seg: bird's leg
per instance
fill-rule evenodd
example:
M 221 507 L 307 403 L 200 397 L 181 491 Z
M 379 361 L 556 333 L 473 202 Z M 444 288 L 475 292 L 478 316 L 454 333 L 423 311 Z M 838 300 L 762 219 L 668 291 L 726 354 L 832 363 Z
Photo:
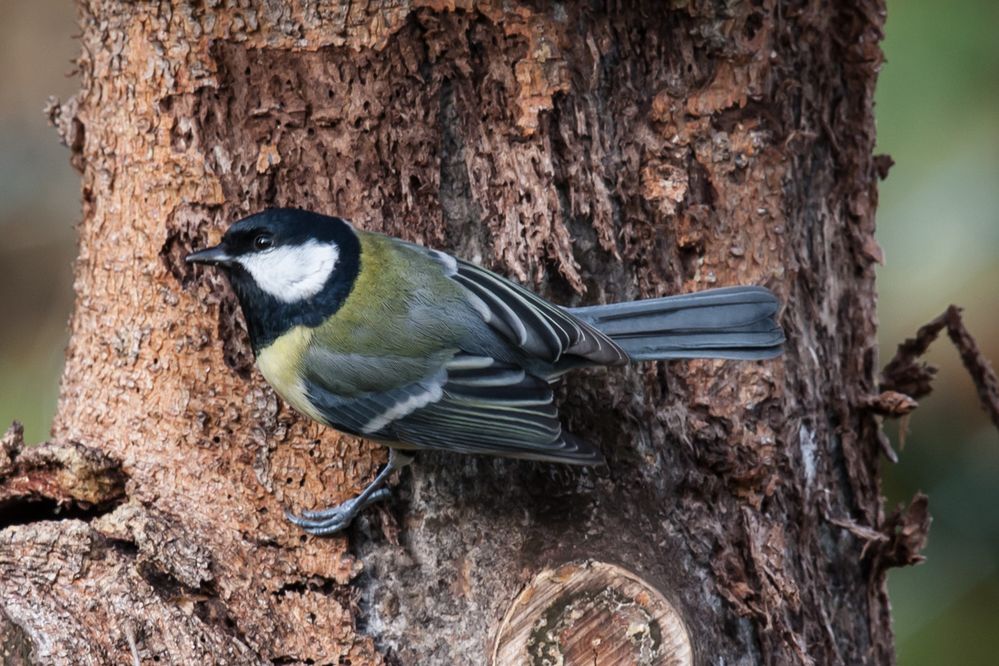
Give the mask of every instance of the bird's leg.
M 304 511 L 301 516 L 297 516 L 288 511 L 285 512 L 286 518 L 309 533 L 318 536 L 324 536 L 334 534 L 348 527 L 357 515 L 371 504 L 388 498 L 391 493 L 384 485 L 392 473 L 410 464 L 414 458 L 391 447 L 388 462 L 375 478 L 359 495 L 336 506 L 317 511 Z

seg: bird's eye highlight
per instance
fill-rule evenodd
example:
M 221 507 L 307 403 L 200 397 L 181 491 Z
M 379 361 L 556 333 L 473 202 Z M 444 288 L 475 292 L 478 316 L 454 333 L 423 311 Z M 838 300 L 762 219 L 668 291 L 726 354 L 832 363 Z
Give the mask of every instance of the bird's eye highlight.
M 268 249 L 273 246 L 273 240 L 270 234 L 265 233 L 261 233 L 254 238 L 253 243 L 254 248 L 259 251 Z

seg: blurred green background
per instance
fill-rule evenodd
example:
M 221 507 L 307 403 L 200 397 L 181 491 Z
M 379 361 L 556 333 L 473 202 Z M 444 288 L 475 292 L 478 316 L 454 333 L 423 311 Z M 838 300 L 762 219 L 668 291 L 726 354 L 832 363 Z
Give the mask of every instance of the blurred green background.
M 891 154 L 897 162 L 882 187 L 877 230 L 888 261 L 879 274 L 882 360 L 890 358 L 896 344 L 953 302 L 966 307 L 966 321 L 990 358 L 999 361 L 999 38 L 999 3 L 990 0 L 941 3 L 928 0 L 890 0 L 884 49 L 887 57 L 877 92 L 879 151 Z M 41 110 L 49 94 L 66 99 L 78 85 L 69 75 L 77 48 L 74 9 L 69 1 L 2 0 L 0 15 L 0 313 L 0 429 L 16 417 L 24 422 L 28 441 L 44 440 L 54 408 L 71 297 L 71 262 L 74 252 L 74 223 L 79 217 L 79 179 Z M 993 664 L 999 661 L 999 436 L 979 409 L 972 385 L 949 341 L 940 340 L 931 351 L 930 360 L 941 367 L 935 391 L 912 416 L 900 464 L 886 468 L 889 507 L 908 500 L 917 489 L 928 493 L 934 520 L 924 565 L 892 572 L 890 582 L 901 665 Z M 898 446 L 897 426 L 888 426 Z
M 886 363 L 898 342 L 953 303 L 965 307 L 965 321 L 995 367 L 999 360 L 999 38 L 999 4 L 993 0 L 934 2 L 930 0 L 889 0 L 884 48 L 887 59 L 880 76 L 877 93 L 878 151 L 890 154 L 897 162 L 881 189 L 877 234 L 886 254 L 886 265 L 879 271 L 879 304 L 881 359 Z M 885 490 L 891 507 L 909 499 L 918 489 L 928 493 L 933 520 L 924 564 L 890 572 L 889 583 L 894 612 L 899 661 L 901 665 L 999 664 L 999 436 L 979 407 L 974 388 L 950 342 L 942 338 L 930 349 L 929 360 L 941 368 L 933 392 L 912 415 L 898 466 L 887 465 Z M 897 426 L 888 426 L 898 449 Z

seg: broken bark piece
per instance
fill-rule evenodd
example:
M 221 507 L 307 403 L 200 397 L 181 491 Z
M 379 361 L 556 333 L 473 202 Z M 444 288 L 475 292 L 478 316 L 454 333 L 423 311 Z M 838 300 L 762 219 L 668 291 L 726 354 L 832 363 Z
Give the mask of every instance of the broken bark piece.
M 907 415 L 918 407 L 918 402 L 909 395 L 896 391 L 887 390 L 877 395 L 866 396 L 861 401 L 861 405 L 879 415 L 896 418 Z
M 926 558 L 921 554 L 926 545 L 931 519 L 928 509 L 928 497 L 922 493 L 917 493 L 905 509 L 898 508 L 886 521 L 882 531 L 887 538 L 879 551 L 879 566 L 883 569 L 914 565 L 922 562 Z
M 125 495 L 125 476 L 118 462 L 100 451 L 75 442 L 51 442 L 25 450 L 21 425 L 15 422 L 0 440 L 0 525 L 16 524 L 43 517 L 37 515 L 39 507 L 53 506 L 55 514 L 68 511 L 85 512 L 99 511 L 119 501 Z
M 23 447 L 23 425 L 15 420 L 0 439 L 0 476 L 7 476 L 13 467 L 16 459 Z
M 643 666 L 680 666 L 692 663 L 692 647 L 682 617 L 663 594 L 633 573 L 615 565 L 602 562 L 587 561 L 545 570 L 538 574 L 517 597 L 501 623 L 492 658 L 492 666 L 511 666 L 515 664 L 578 664 L 589 663 Z
M 172 519 L 154 508 L 145 507 L 136 502 L 128 502 L 119 506 L 113 511 L 98 518 L 92 523 L 92 527 L 108 538 L 134 544 L 138 550 L 139 560 L 149 562 L 189 588 L 198 589 L 213 580 L 211 554 L 182 529 L 180 522 Z
M 829 523 L 845 529 L 863 542 L 862 558 L 873 552 L 874 565 L 881 570 L 897 567 L 911 566 L 922 562 L 926 558 L 921 554 L 927 543 L 929 529 L 932 518 L 928 510 L 928 497 L 922 493 L 916 493 L 906 508 L 900 506 L 889 516 L 879 528 L 859 524 L 849 518 L 828 518 Z

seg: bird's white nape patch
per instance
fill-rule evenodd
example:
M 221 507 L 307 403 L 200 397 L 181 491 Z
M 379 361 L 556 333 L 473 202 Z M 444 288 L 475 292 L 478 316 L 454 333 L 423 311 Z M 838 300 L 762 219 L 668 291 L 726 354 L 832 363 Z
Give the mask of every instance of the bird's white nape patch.
M 282 302 L 291 303 L 311 298 L 321 291 L 336 267 L 339 257 L 339 247 L 334 243 L 311 240 L 301 245 L 281 246 L 240 256 L 237 260 L 249 273 L 259 288 Z

